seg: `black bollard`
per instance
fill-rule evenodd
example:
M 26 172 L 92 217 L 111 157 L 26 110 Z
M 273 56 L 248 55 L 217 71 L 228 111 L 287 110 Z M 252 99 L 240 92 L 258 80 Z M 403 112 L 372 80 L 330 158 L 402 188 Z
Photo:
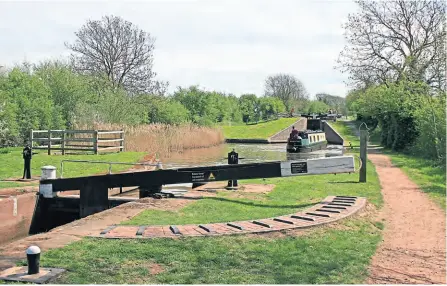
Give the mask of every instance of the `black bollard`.
M 238 152 L 237 154 L 234 149 L 229 153 L 228 154 L 228 164 L 238 164 L 238 160 L 239 160 L 238 156 Z M 238 188 L 238 184 L 237 180 L 229 180 L 226 188 L 229 189 L 236 189 Z
M 30 275 L 39 273 L 40 261 L 40 255 L 41 251 L 39 247 L 37 246 L 31 246 L 26 250 L 28 265 L 28 274 Z
M 31 164 L 32 152 L 31 147 L 27 144 L 24 149 L 23 148 L 22 154 L 24 161 L 24 168 L 23 179 L 31 179 Z

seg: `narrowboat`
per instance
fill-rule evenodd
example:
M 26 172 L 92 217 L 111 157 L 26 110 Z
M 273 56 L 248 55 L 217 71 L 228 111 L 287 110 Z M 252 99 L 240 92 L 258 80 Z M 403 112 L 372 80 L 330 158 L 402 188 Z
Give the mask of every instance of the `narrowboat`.
M 327 142 L 325 132 L 321 130 L 307 130 L 305 131 L 299 131 L 295 136 L 291 135 L 288 140 L 287 145 L 287 153 L 298 153 L 311 152 L 319 150 L 326 149 L 327 147 Z

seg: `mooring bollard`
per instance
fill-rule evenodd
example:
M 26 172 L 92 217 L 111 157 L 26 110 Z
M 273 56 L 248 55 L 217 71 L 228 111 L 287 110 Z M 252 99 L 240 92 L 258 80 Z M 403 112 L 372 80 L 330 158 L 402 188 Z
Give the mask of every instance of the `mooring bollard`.
M 24 161 L 24 166 L 23 179 L 31 179 L 31 163 L 32 155 L 33 155 L 31 147 L 27 144 L 24 149 L 23 148 L 22 154 Z
M 30 275 L 39 273 L 40 261 L 40 255 L 41 251 L 39 247 L 37 246 L 30 246 L 26 251 L 27 258 L 28 264 L 28 274 Z
M 41 180 L 52 179 L 56 179 L 56 167 L 52 166 L 43 166 L 41 169 Z M 48 198 L 52 198 L 56 196 L 56 192 L 53 192 L 52 185 L 50 184 L 40 184 L 39 188 L 39 192 L 43 197 Z
M 239 160 L 238 156 L 238 152 L 237 154 L 234 149 L 229 153 L 228 154 L 228 164 L 238 164 L 238 160 Z M 237 180 L 229 180 L 226 189 L 236 189 L 238 188 L 238 184 Z

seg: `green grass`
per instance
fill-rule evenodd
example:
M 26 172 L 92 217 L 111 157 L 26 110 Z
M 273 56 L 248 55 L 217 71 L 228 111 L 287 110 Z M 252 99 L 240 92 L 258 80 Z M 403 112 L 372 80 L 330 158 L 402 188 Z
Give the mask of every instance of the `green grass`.
M 344 121 L 337 121 L 335 122 L 331 122 L 329 123 L 343 138 L 345 142 L 344 145 L 349 146 L 349 142 L 351 142 L 353 146 L 359 146 L 360 144 L 360 140 L 358 136 L 356 136 L 352 128 L 348 126 L 348 124 Z
M 152 283 L 163 284 L 361 284 L 367 275 L 367 267 L 381 237 L 379 229 L 369 222 L 356 219 L 345 220 L 344 230 L 326 229 L 318 229 L 306 235 L 294 237 L 290 236 L 272 239 L 260 237 L 234 236 L 173 239 L 127 240 L 111 240 L 87 238 L 60 249 L 54 249 L 43 253 L 41 260 L 42 267 L 61 267 L 69 270 L 53 283 L 58 284 L 146 284 Z M 149 273 L 154 263 L 158 264 L 164 270 L 156 275 Z
M 358 183 L 358 174 L 317 175 L 280 178 L 261 180 L 243 180 L 239 183 L 256 183 L 275 184 L 276 186 L 273 191 L 266 195 L 258 195 L 255 200 L 232 198 L 228 194 L 232 191 L 224 191 L 218 192 L 217 197 L 209 197 L 190 204 L 178 211 L 145 210 L 130 220 L 122 223 L 128 225 L 155 225 L 178 224 L 223 222 L 250 219 L 266 218 L 291 213 L 320 201 L 329 195 L 366 196 L 370 202 L 379 207 L 383 204 L 380 192 L 380 185 L 373 165 L 369 163 L 367 170 L 368 184 Z
M 60 167 L 60 162 L 63 160 L 78 160 L 101 161 L 124 162 L 136 162 L 143 158 L 145 152 L 131 152 L 113 153 L 97 155 L 48 155 L 44 152 L 40 152 L 37 154 L 32 156 L 31 167 L 32 176 L 39 176 L 41 173 L 41 167 L 48 165 L 56 166 L 57 170 L 57 174 L 59 177 Z M 24 164 L 21 152 L 22 148 L 9 148 L 10 152 L 4 153 L 0 153 L 0 180 L 14 178 L 22 178 L 23 174 L 23 166 Z M 64 177 L 75 177 L 108 172 L 108 165 L 104 164 L 78 163 L 67 162 L 64 165 Z M 114 165 L 112 168 L 112 172 L 117 172 L 131 168 L 133 166 L 121 165 Z M 14 186 L 18 183 L 2 181 L 4 182 L 0 182 L 0 187 L 5 187 Z
M 438 204 L 441 208 L 446 209 L 446 171 L 445 167 L 434 164 L 432 160 L 425 159 L 407 154 L 394 152 L 389 150 L 383 150 L 383 153 L 389 155 L 394 165 L 402 169 L 413 182 L 418 185 L 423 192 L 427 193 L 430 198 Z M 353 139 L 354 134 L 351 128 L 344 121 L 338 121 L 333 126 L 343 137 L 353 141 L 353 145 L 359 144 L 359 138 Z M 379 144 L 380 138 L 379 130 L 375 130 L 370 133 L 370 143 Z M 355 122 L 356 126 L 358 126 L 359 122 Z
M 246 124 L 227 126 L 222 126 L 222 128 L 225 138 L 240 139 L 266 139 L 292 124 L 298 120 L 297 118 L 279 118 L 281 119 L 266 122 L 262 123 L 246 125 Z

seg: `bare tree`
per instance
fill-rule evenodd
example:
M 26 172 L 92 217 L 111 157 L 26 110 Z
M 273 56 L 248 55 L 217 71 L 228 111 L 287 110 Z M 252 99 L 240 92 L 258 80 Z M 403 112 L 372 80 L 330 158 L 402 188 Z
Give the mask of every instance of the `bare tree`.
M 445 20 L 446 6 L 445 1 L 420 0 L 416 1 L 377 1 L 357 0 L 360 10 L 357 14 L 350 14 L 347 22 L 344 26 L 346 39 L 348 44 L 341 53 L 338 62 L 338 68 L 350 74 L 351 84 L 357 87 L 362 87 L 377 83 L 385 83 L 389 81 L 398 81 L 404 78 L 417 81 L 423 81 L 437 88 L 445 88 L 445 66 L 446 62 L 445 47 L 446 31 Z
M 309 95 L 302 82 L 292 75 L 286 74 L 279 74 L 270 76 L 266 79 L 265 86 L 265 95 L 270 96 L 277 97 L 283 101 L 288 110 L 294 105 L 298 102 L 308 100 Z
M 168 84 L 154 80 L 156 73 L 152 71 L 153 65 L 153 60 L 154 40 L 150 35 L 131 23 L 115 16 L 105 16 L 101 20 L 89 21 L 75 34 L 77 38 L 73 44 L 66 43 L 66 46 L 73 51 L 71 58 L 76 70 L 85 73 L 99 75 L 106 75 L 114 86 L 121 86 L 131 93 L 164 93 Z

